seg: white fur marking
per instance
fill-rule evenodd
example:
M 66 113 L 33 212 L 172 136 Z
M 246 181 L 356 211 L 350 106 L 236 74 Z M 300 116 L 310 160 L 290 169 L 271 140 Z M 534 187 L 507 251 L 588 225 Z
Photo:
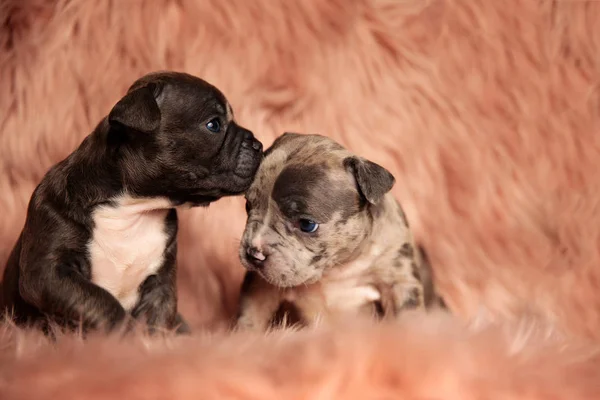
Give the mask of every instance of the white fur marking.
M 354 286 L 351 282 L 328 283 L 325 293 L 328 308 L 338 310 L 336 311 L 353 310 L 360 307 L 378 300 L 381 298 L 379 291 L 372 286 L 368 285 L 360 285 Z
M 173 207 L 167 199 L 136 199 L 126 196 L 118 198 L 116 207 L 102 206 L 95 210 L 92 217 L 95 223 L 92 239 L 88 246 L 92 269 L 92 282 L 105 289 L 118 299 L 121 304 L 126 310 L 130 310 L 136 303 L 139 297 L 138 290 L 141 283 L 149 276 L 157 272 L 164 260 L 164 251 L 167 243 L 168 237 L 165 231 L 165 220 L 168 210 Z
M 263 252 L 263 244 L 264 246 L 263 237 L 267 230 L 270 223 L 271 217 L 271 212 L 270 208 L 268 208 L 264 221 L 255 234 L 251 242 L 251 245 Z
M 326 301 L 329 308 L 339 310 L 350 310 L 355 309 L 372 302 L 380 300 L 381 295 L 375 287 L 363 283 L 364 281 L 363 274 L 372 266 L 373 258 L 381 253 L 381 248 L 374 246 L 360 258 L 339 268 L 334 269 L 328 272 L 322 279 Z

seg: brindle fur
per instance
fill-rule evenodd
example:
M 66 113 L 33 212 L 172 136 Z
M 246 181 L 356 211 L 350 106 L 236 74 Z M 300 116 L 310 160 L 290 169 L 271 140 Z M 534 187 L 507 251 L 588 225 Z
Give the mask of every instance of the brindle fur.
M 381 166 L 351 153 L 339 144 L 324 136 L 287 133 L 278 138 L 268 150 L 252 185 L 246 194 L 248 218 L 240 249 L 240 259 L 248 270 L 242 288 L 236 326 L 241 329 L 265 330 L 281 317 L 282 309 L 292 310 L 286 316 L 289 322 L 301 325 L 311 325 L 319 319 L 329 319 L 348 313 L 374 313 L 384 318 L 395 318 L 407 309 L 423 309 L 441 305 L 434 290 L 428 261 L 422 249 L 415 244 L 402 208 L 390 192 L 394 182 L 393 176 Z M 321 225 L 315 234 L 302 233 L 294 222 L 308 216 Z M 247 255 L 249 248 L 257 248 L 269 257 L 259 266 L 253 265 Z

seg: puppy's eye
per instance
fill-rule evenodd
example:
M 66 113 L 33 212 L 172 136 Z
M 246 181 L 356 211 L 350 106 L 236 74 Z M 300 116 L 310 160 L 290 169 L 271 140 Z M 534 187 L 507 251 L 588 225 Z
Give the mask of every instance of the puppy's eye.
M 319 224 L 311 220 L 307 219 L 301 219 L 298 221 L 298 225 L 301 231 L 307 233 L 312 233 L 316 232 L 319 227 Z
M 215 118 L 211 120 L 206 124 L 206 128 L 210 131 L 214 133 L 218 133 L 219 132 L 221 128 L 221 124 L 218 118 Z

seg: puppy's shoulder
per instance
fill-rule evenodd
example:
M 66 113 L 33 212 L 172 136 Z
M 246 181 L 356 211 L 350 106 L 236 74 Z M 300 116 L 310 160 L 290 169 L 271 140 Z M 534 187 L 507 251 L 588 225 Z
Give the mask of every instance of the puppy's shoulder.
M 87 236 L 86 226 L 89 222 L 85 215 L 86 213 L 77 202 L 73 200 L 69 190 L 68 178 L 70 168 L 66 160 L 51 167 L 34 190 L 28 204 L 25 224 L 23 228 L 22 241 L 23 248 L 35 248 L 37 252 L 46 252 L 58 247 L 67 246 L 74 241 L 80 243 L 79 238 Z M 41 247 L 36 244 L 42 239 L 47 245 Z

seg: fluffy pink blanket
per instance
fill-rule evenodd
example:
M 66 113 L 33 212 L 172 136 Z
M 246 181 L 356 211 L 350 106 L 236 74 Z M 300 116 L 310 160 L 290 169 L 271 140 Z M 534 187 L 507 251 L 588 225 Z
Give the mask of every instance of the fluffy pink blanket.
M 595 399 L 600 398 L 600 115 L 600 1 L 385 0 L 224 0 L 87 1 L 83 0 L 0 0 L 0 266 L 4 263 L 21 228 L 30 194 L 45 171 L 73 149 L 138 76 L 156 69 L 175 69 L 201 76 L 221 88 L 233 104 L 237 118 L 268 145 L 284 130 L 328 134 L 353 150 L 388 167 L 398 177 L 394 192 L 402 202 L 416 235 L 429 251 L 437 283 L 454 315 L 408 316 L 396 324 L 372 326 L 356 321 L 343 326 L 261 336 L 227 334 L 222 328 L 234 311 L 243 270 L 237 260 L 237 242 L 245 222 L 242 199 L 225 199 L 206 209 L 181 213 L 179 280 L 181 310 L 197 332 L 193 337 L 172 339 L 96 337 L 84 343 L 69 336 L 52 345 L 33 333 L 0 327 L 0 399 L 174 399 L 221 398 L 259 399 Z

